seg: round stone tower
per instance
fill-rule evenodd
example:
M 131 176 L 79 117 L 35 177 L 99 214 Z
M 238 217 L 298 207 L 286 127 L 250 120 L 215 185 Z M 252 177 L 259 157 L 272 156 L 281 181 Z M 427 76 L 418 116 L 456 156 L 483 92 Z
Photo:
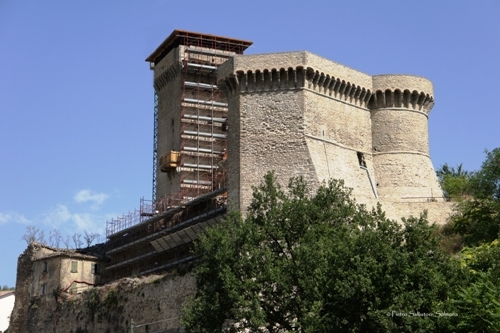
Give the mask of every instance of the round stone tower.
M 401 201 L 425 200 L 434 201 L 442 198 L 442 191 L 439 185 L 429 154 L 428 127 L 428 115 L 434 103 L 432 83 L 427 79 L 415 76 L 405 75 L 380 75 L 373 77 L 373 95 L 370 102 L 373 150 L 373 161 L 377 182 L 377 188 L 379 196 L 390 200 Z

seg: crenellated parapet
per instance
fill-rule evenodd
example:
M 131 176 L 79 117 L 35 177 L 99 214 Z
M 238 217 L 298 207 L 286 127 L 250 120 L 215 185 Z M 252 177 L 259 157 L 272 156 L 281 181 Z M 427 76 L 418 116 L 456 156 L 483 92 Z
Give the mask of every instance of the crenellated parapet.
M 323 70 L 324 64 L 318 66 L 321 70 L 316 69 L 315 64 L 308 65 L 310 54 L 306 52 L 291 53 L 291 63 L 297 63 L 298 55 L 304 56 L 300 59 L 300 65 L 279 68 L 275 67 L 268 68 L 264 67 L 274 55 L 260 55 L 254 59 L 248 56 L 242 57 L 235 57 L 227 61 L 222 67 L 218 77 L 218 86 L 230 96 L 239 93 L 250 93 L 271 91 L 304 89 L 350 104 L 366 107 L 372 95 L 371 89 L 342 77 L 342 75 L 334 75 Z M 349 76 L 351 69 L 341 68 L 341 74 Z M 330 70 L 335 71 L 337 64 L 331 62 Z M 243 63 L 245 58 L 249 58 L 248 63 Z M 285 53 L 284 57 L 289 56 Z
M 166 85 L 180 75 L 182 67 L 181 63 L 176 62 L 171 65 L 154 77 L 154 87 L 156 91 L 156 92 L 160 92 Z
M 321 94 L 327 95 L 333 98 L 361 106 L 366 107 L 369 100 L 372 94 L 370 90 L 354 83 L 318 71 L 308 66 L 306 73 L 307 85 L 308 89 L 315 91 Z
M 372 109 L 393 108 L 405 108 L 423 112 L 428 114 L 434 105 L 434 101 L 433 97 L 422 92 L 406 90 L 402 91 L 399 88 L 393 91 L 388 89 L 384 91 L 377 90 L 372 96 L 368 104 L 368 108 Z
M 434 104 L 433 90 L 432 83 L 428 80 L 422 77 L 407 75 L 381 75 L 373 77 L 373 88 L 374 92 L 368 104 L 368 108 L 373 109 L 396 108 L 404 108 L 422 112 L 428 115 Z
M 244 71 L 240 70 L 230 74 L 226 77 L 219 80 L 219 87 L 222 83 L 222 88 L 226 90 L 230 95 L 239 92 L 255 92 L 281 90 L 292 89 L 299 89 L 305 86 L 306 71 L 303 67 L 299 66 L 295 68 L 268 69 L 260 69 Z

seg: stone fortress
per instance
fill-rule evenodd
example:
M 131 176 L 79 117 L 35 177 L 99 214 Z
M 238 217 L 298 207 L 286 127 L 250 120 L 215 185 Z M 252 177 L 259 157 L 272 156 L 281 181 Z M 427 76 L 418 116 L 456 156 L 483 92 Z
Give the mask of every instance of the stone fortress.
M 165 163 L 160 163 L 156 172 L 158 179 L 156 187 L 156 197 L 178 193 L 206 187 L 208 192 L 219 185 L 221 176 L 226 180 L 229 202 L 233 208 L 245 210 L 251 199 L 251 186 L 258 185 L 267 171 L 274 170 L 284 184 L 290 176 L 302 176 L 314 186 L 329 178 L 343 179 L 346 186 L 353 189 L 353 195 L 359 203 L 374 207 L 379 201 L 389 217 L 397 219 L 410 215 L 419 216 L 423 210 L 427 210 L 431 222 L 444 223 L 450 211 L 449 204 L 445 202 L 429 155 L 428 116 L 434 104 L 433 85 L 425 78 L 409 75 L 369 75 L 339 64 L 306 51 L 248 55 L 242 53 L 252 43 L 240 40 L 176 30 L 148 59 L 154 72 L 155 89 L 158 96 L 158 154 L 163 156 Z M 224 171 L 206 159 L 220 158 L 223 149 L 227 147 L 227 159 L 224 163 Z M 219 176 L 200 178 L 198 173 L 216 169 L 211 173 Z M 178 156 L 172 168 L 164 167 Z M 192 167 L 190 175 L 186 174 L 186 165 Z
M 357 202 L 374 208 L 379 202 L 389 218 L 418 216 L 426 209 L 430 222 L 444 223 L 451 212 L 451 204 L 444 199 L 429 155 L 428 117 L 434 103 L 433 86 L 429 80 L 411 75 L 368 75 L 305 51 L 247 55 L 242 54 L 252 43 L 248 41 L 180 30 L 175 30 L 146 60 L 154 74 L 155 105 L 154 110 L 153 197 L 151 202 L 141 201 L 141 209 L 106 223 L 107 242 L 90 249 L 65 250 L 52 248 L 39 244 L 31 244 L 18 260 L 15 307 L 11 319 L 12 330 L 16 332 L 129 332 L 146 332 L 154 328 L 150 324 L 164 325 L 156 331 L 178 331 L 182 326 L 179 320 L 183 301 L 196 290 L 193 275 L 164 274 L 195 259 L 190 251 L 193 243 L 205 229 L 218 223 L 228 209 L 246 210 L 252 196 L 252 186 L 258 185 L 267 171 L 274 170 L 280 182 L 285 185 L 291 176 L 302 176 L 314 187 L 331 178 L 344 180 Z M 113 304 L 117 309 L 102 308 L 91 300 L 98 296 L 106 304 Z M 140 282 L 139 277 L 149 277 L 152 282 Z M 172 318 L 167 323 L 157 318 Z

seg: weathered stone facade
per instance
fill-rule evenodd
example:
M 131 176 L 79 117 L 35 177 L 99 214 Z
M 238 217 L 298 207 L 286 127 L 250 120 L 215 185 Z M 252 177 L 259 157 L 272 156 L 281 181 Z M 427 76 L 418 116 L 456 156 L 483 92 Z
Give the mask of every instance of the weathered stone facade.
M 98 256 L 82 253 L 74 250 L 58 249 L 34 242 L 30 244 L 18 260 L 16 288 L 16 299 L 11 320 L 11 332 L 32 332 L 31 326 L 25 326 L 34 301 L 47 302 L 53 299 L 55 293 L 75 294 L 80 293 L 101 282 L 99 268 L 103 260 Z
M 205 140 L 216 142 L 218 137 L 227 142 L 227 160 L 223 163 L 227 176 L 224 181 L 232 208 L 245 210 L 251 199 L 251 186 L 258 185 L 267 171 L 274 170 L 282 182 L 286 183 L 290 176 L 302 176 L 314 187 L 331 178 L 342 179 L 358 202 L 371 206 L 381 203 L 389 217 L 398 219 L 409 214 L 418 216 L 426 208 L 432 222 L 444 223 L 450 212 L 450 205 L 444 201 L 429 154 L 428 129 L 428 115 L 434 103 L 433 84 L 425 78 L 409 75 L 369 75 L 305 51 L 264 54 L 244 55 L 243 51 L 251 42 L 175 30 L 148 59 L 154 72 L 154 84 L 158 99 L 157 156 L 166 156 L 173 151 L 182 157 L 176 169 L 161 170 L 161 165 L 156 165 L 156 198 L 180 193 L 183 187 L 198 188 L 211 184 L 212 190 L 218 188 L 213 179 L 200 177 L 207 172 L 201 168 L 193 169 L 198 175 L 183 173 L 186 165 L 219 169 L 219 165 L 208 162 L 195 163 L 210 154 L 214 156 L 222 150 L 223 145 L 205 145 Z M 226 132 L 214 132 L 212 125 L 217 121 L 207 110 L 220 108 L 227 123 Z M 214 76 L 218 87 L 227 99 L 215 97 Z M 189 100 L 203 100 L 187 109 L 185 102 Z M 187 132 L 197 134 L 196 142 L 190 140 Z M 195 83 L 197 90 L 189 89 Z M 213 71 L 200 71 L 202 67 Z
M 379 201 L 389 217 L 397 219 L 410 215 L 418 216 L 425 208 L 432 222 L 444 223 L 452 207 L 444 201 L 429 154 L 428 131 L 428 115 L 434 103 L 432 83 L 424 78 L 407 75 L 388 75 L 370 76 L 307 52 L 290 52 L 256 55 L 236 55 L 221 66 L 218 73 L 219 87 L 227 93 L 229 104 L 228 164 L 229 200 L 236 209 L 245 209 L 251 201 L 251 186 L 259 183 L 267 171 L 274 170 L 284 184 L 290 176 L 303 176 L 313 187 L 330 178 L 343 179 L 346 186 L 353 189 L 353 195 L 359 203 L 374 207 Z
M 169 332 L 179 332 L 181 327 L 180 318 L 182 307 L 188 297 L 195 293 L 195 279 L 188 273 L 181 275 L 174 271 L 164 275 L 152 275 L 140 278 L 130 277 L 93 288 L 78 289 L 75 293 L 62 289 L 70 279 L 76 278 L 75 274 L 80 275 L 77 279 L 88 279 L 93 276 L 92 271 L 84 268 L 90 265 L 90 256 L 74 254 L 73 259 L 77 259 L 79 272 L 71 272 L 71 260 L 56 261 L 62 257 L 55 254 L 53 249 L 33 242 L 19 258 L 17 276 L 15 304 L 10 322 L 9 332 L 22 333 L 38 332 L 43 333 L 61 332 L 70 333 L 113 332 L 130 332 L 139 333 L 156 331 Z M 42 284 L 46 285 L 44 294 L 40 288 Z M 48 263 L 45 273 L 44 261 Z M 68 254 L 75 251 L 64 251 Z

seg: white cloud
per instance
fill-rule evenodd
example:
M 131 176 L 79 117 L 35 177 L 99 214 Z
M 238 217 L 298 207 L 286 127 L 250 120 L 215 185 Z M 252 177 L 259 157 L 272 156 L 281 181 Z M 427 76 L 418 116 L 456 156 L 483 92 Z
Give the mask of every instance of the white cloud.
M 24 224 L 29 224 L 32 222 L 23 215 L 18 213 L 4 213 L 0 212 L 0 225 L 12 222 Z
M 72 217 L 73 221 L 79 230 L 84 231 L 92 232 L 98 229 L 96 224 L 96 217 L 91 214 L 87 213 L 74 213 Z M 100 221 L 98 222 L 102 223 L 105 221 Z
M 95 209 L 104 202 L 109 196 L 108 194 L 102 193 L 97 193 L 97 192 L 86 189 L 80 191 L 74 196 L 74 200 L 78 203 L 92 202 L 95 206 L 91 207 Z
M 72 218 L 72 214 L 69 211 L 68 207 L 64 205 L 58 205 L 55 209 L 51 210 L 45 217 L 44 220 L 45 223 L 54 227 L 57 227 L 64 223 L 68 222 Z
M 8 223 L 11 219 L 11 215 L 6 213 L 1 213 L 0 211 L 0 225 L 3 224 Z
M 85 231 L 102 233 L 104 230 L 104 226 L 106 222 L 106 216 L 102 214 L 97 214 L 86 212 L 71 212 L 67 206 L 63 205 L 59 205 L 43 218 L 45 224 L 57 229 L 63 229 L 70 233 L 75 232 L 81 232 Z

